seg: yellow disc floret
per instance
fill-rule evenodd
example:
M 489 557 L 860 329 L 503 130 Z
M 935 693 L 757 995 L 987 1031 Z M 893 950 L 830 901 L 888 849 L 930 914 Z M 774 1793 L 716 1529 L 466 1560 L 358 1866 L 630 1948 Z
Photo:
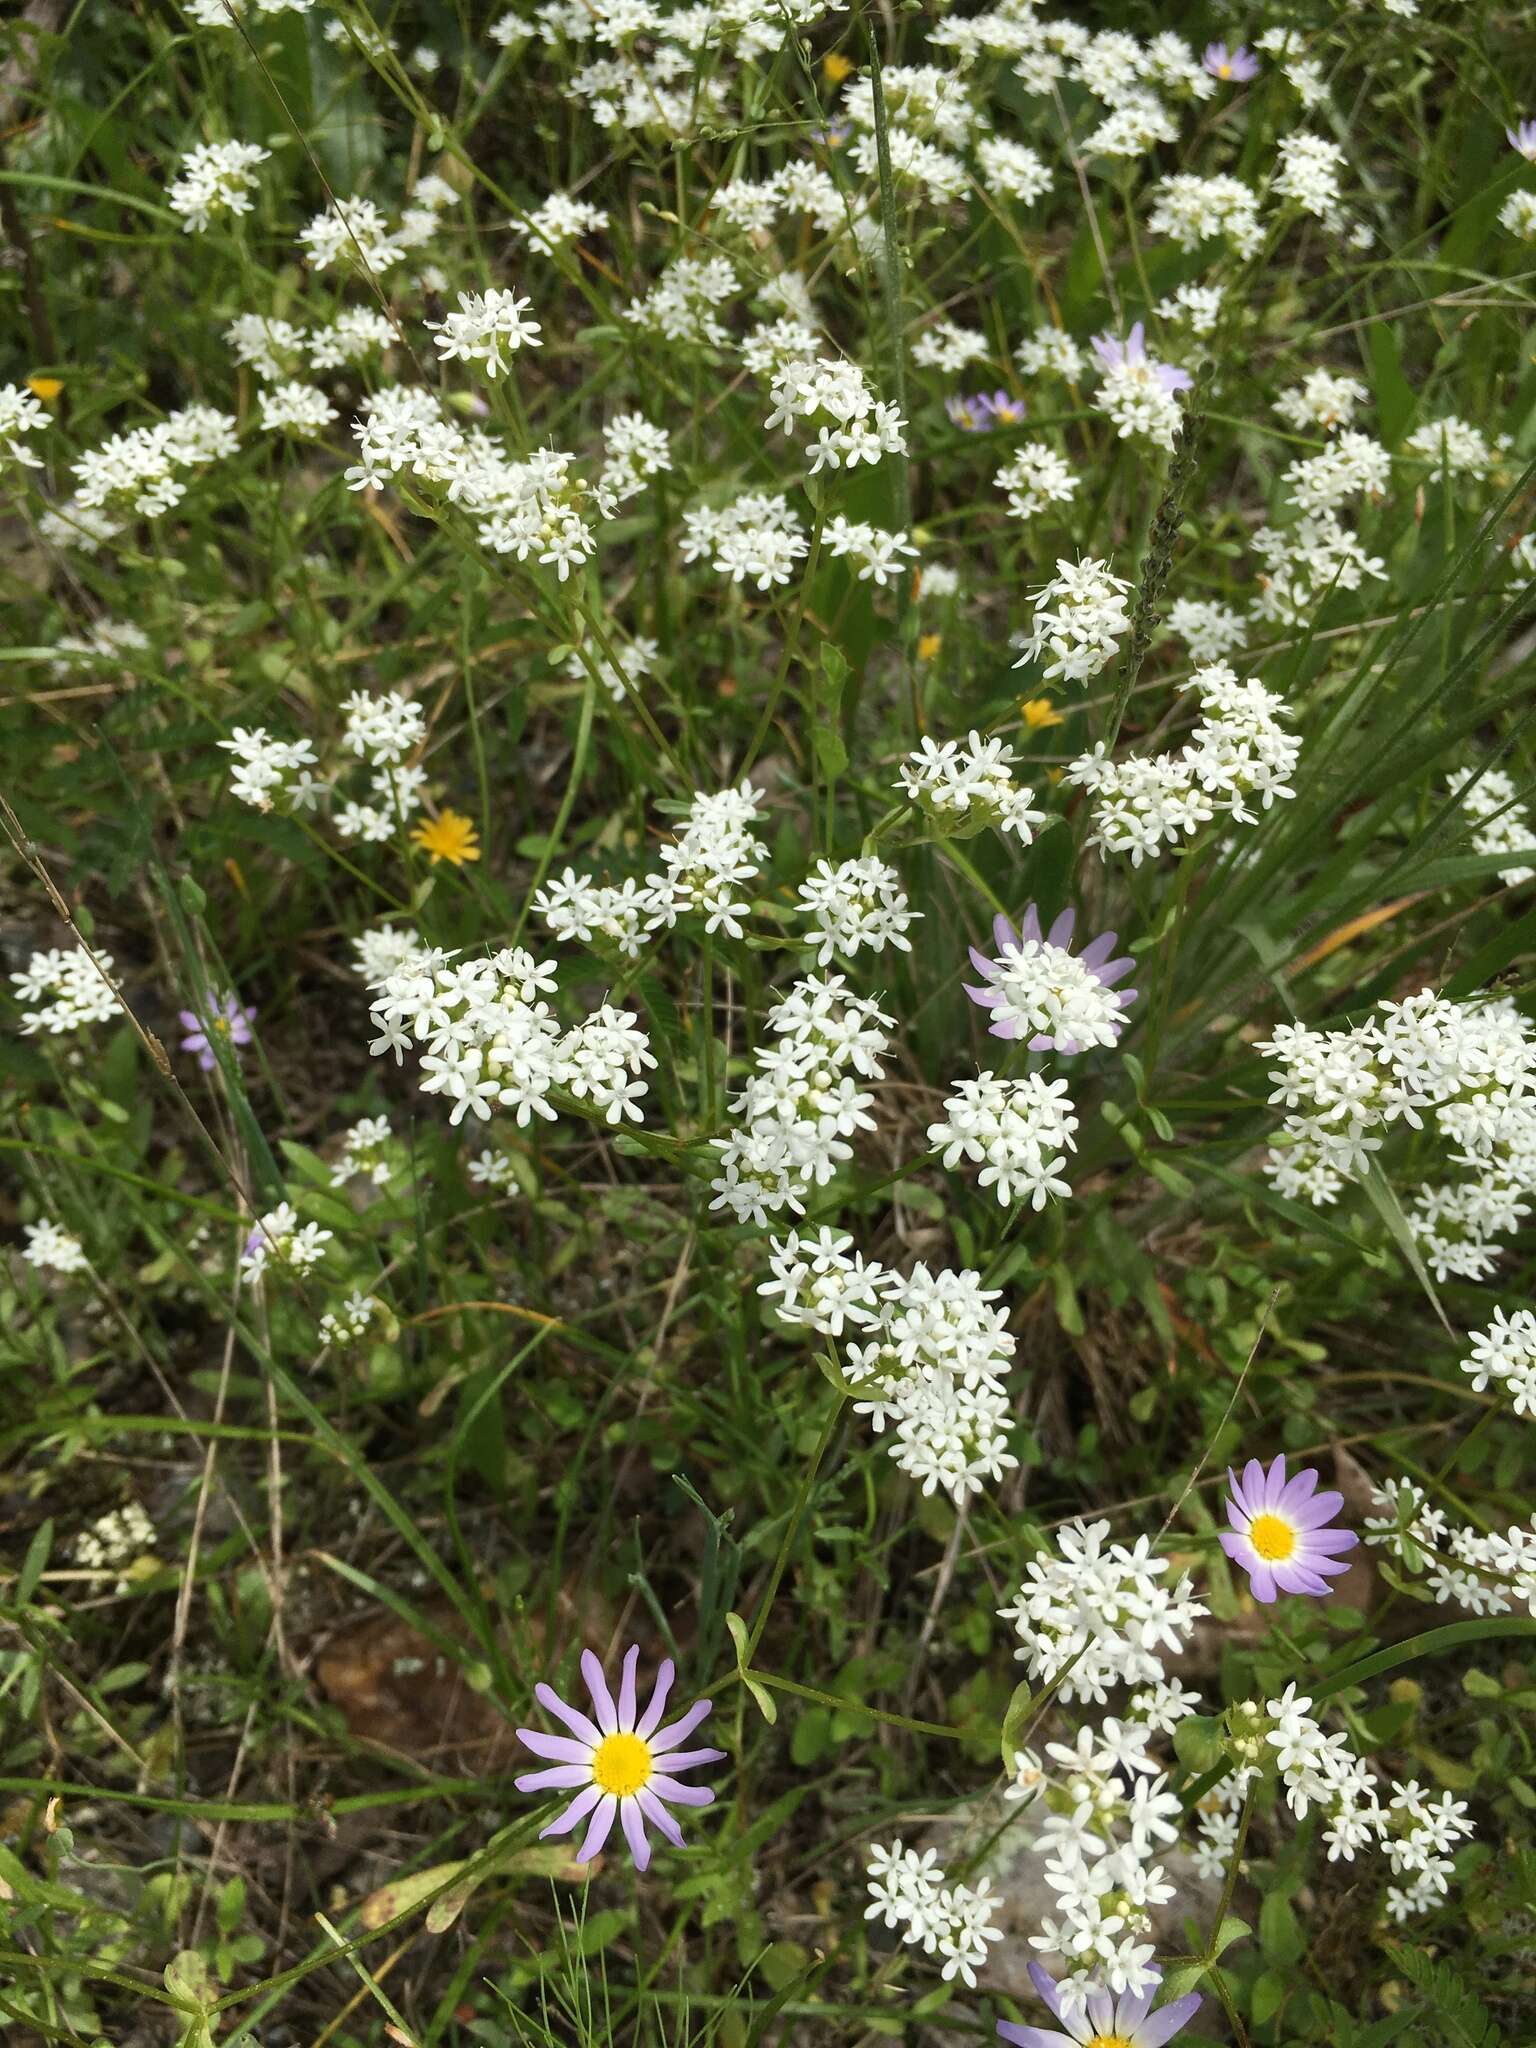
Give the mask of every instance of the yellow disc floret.
M 593 1782 L 606 1793 L 622 1797 L 632 1795 L 645 1787 L 653 1774 L 654 1765 L 650 1745 L 636 1733 L 620 1731 L 606 1736 L 593 1752 L 591 1763 Z
M 1263 1513 L 1252 1519 L 1248 1532 L 1251 1543 L 1259 1556 L 1268 1563 L 1283 1561 L 1291 1556 L 1297 1545 L 1296 1531 L 1288 1521 L 1274 1514 Z
M 1118 2034 L 1095 2034 L 1086 2045 L 1086 2048 L 1133 2048 L 1133 2043 L 1125 2036 Z

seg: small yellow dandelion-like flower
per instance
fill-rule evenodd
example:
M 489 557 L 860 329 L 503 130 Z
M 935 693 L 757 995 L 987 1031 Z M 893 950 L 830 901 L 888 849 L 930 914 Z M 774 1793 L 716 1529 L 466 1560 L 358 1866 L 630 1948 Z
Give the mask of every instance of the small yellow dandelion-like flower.
M 1063 716 L 1047 696 L 1020 700 L 1020 710 L 1025 728 L 1032 731 L 1059 726 L 1064 722 Z
M 447 808 L 437 818 L 418 825 L 410 835 L 412 842 L 428 854 L 434 864 L 445 861 L 456 867 L 479 860 L 481 856 L 476 827 L 470 818 Z
M 851 59 L 841 53 L 833 52 L 826 55 L 822 62 L 822 71 L 825 81 L 832 86 L 840 85 L 850 74 L 854 67 Z
M 44 376 L 31 376 L 26 379 L 27 388 L 34 396 L 45 403 L 50 403 L 59 397 L 64 387 L 61 379 Z
M 942 648 L 942 635 L 936 632 L 921 634 L 917 643 L 917 657 L 920 662 L 932 661 Z

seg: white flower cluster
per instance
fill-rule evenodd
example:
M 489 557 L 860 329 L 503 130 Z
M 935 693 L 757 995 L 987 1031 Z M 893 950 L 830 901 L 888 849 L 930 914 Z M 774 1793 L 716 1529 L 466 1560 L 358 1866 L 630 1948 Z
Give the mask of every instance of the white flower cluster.
M 941 319 L 931 323 L 911 344 L 911 357 L 916 366 L 955 374 L 975 361 L 984 360 L 990 352 L 990 346 L 986 336 L 978 330 L 965 328 L 950 319 Z
M 1508 197 L 1498 215 L 1499 224 L 1523 241 L 1536 241 L 1536 191 L 1518 190 Z
M 1350 425 L 1358 408 L 1368 402 L 1368 389 L 1359 379 L 1319 367 L 1308 373 L 1300 385 L 1282 392 L 1274 402 L 1274 411 L 1300 434 L 1319 429 L 1325 433 Z
M 610 518 L 618 506 L 612 493 L 573 474 L 574 455 L 553 449 L 537 449 L 524 461 L 511 461 L 499 443 L 482 429 L 463 430 L 445 417 L 439 397 L 421 388 L 389 386 L 364 400 L 364 417 L 354 422 L 360 460 L 344 473 L 352 490 L 379 489 L 404 473 L 477 520 L 478 540 L 495 552 L 554 567 L 562 584 L 597 551 L 593 520 Z
M 1044 322 L 1014 350 L 1014 360 L 1026 376 L 1057 376 L 1075 384 L 1084 372 L 1085 358 L 1077 342 L 1064 330 Z
M 574 199 L 562 193 L 552 193 L 524 217 L 510 223 L 513 232 L 525 239 L 531 248 L 543 254 L 553 255 L 565 244 L 599 232 L 609 224 L 606 211 L 588 202 Z
M 872 581 L 881 589 L 901 575 L 904 558 L 915 558 L 918 552 L 906 531 L 892 531 L 876 527 L 866 522 L 853 522 L 839 514 L 828 521 L 823 537 L 831 555 L 838 559 L 847 559 L 856 565 L 858 581 Z
M 1187 1573 L 1165 1584 L 1170 1561 L 1155 1555 L 1149 1538 L 1139 1537 L 1132 1547 L 1109 1542 L 1110 1522 L 1075 1523 L 1059 1533 L 1055 1548 L 1028 1563 L 1024 1585 L 1000 1616 L 1013 1624 L 1021 1645 L 1014 1651 L 1032 1681 L 1059 1683 L 1059 1698 L 1105 1704 L 1111 1685 L 1153 1686 L 1165 1679 L 1162 1652 L 1178 1656 L 1195 1622 L 1209 1612 L 1195 1597 Z
M 264 727 L 249 729 L 236 726 L 230 739 L 217 742 L 218 747 L 233 754 L 230 789 L 235 798 L 265 813 L 280 803 L 285 809 L 302 810 L 313 808 L 328 786 L 310 772 L 317 759 L 312 743 L 307 739 L 288 741 L 273 738 Z
M 300 438 L 311 438 L 340 416 L 322 389 L 298 380 L 287 380 L 259 393 L 260 426 L 265 430 L 291 433 Z
M 27 1240 L 22 1252 L 23 1260 L 41 1270 L 50 1270 L 67 1275 L 86 1269 L 88 1262 L 81 1241 L 49 1218 L 36 1223 L 22 1226 Z
M 1513 444 L 1509 434 L 1500 434 L 1492 444 L 1480 428 L 1452 414 L 1420 425 L 1404 440 L 1402 452 L 1432 464 L 1436 471 L 1453 477 L 1464 476 L 1480 481 L 1489 475 L 1498 457 Z
M 1474 1832 L 1466 1807 L 1447 1791 L 1437 1801 L 1415 1781 L 1393 1785 L 1384 1805 L 1370 1769 L 1354 1751 L 1345 1732 L 1326 1733 L 1311 1715 L 1312 1699 L 1297 1697 L 1293 1681 L 1282 1696 L 1263 1707 L 1252 1701 L 1233 1710 L 1232 1721 L 1240 1744 L 1257 1748 L 1260 1740 L 1270 1750 L 1292 1812 L 1301 1819 L 1315 1808 L 1325 1817 L 1322 1833 L 1330 1861 L 1353 1861 L 1357 1849 L 1378 1845 L 1385 1851 L 1394 1877 L 1408 1881 L 1389 1888 L 1385 1907 L 1396 1922 L 1438 1906 L 1447 1892 L 1455 1844 Z
M 1484 1279 L 1495 1269 L 1494 1239 L 1512 1234 L 1531 1209 L 1527 1198 L 1536 1187 L 1536 1037 L 1528 1020 L 1508 1001 L 1458 1003 L 1425 990 L 1403 1001 L 1386 1003 L 1367 1022 L 1344 1030 L 1313 1030 L 1298 1024 L 1282 1025 L 1257 1049 L 1274 1060 L 1272 1102 L 1286 1105 L 1283 1134 L 1265 1169 L 1281 1193 L 1322 1206 L 1336 1201 L 1344 1185 L 1363 1178 L 1393 1125 L 1435 1129 L 1469 1179 L 1420 1188 L 1409 1221 L 1437 1278 Z
M 598 480 L 598 492 L 610 496 L 618 504 L 640 493 L 650 479 L 672 467 L 668 435 L 637 412 L 617 415 L 603 430 L 606 460 Z
M 1263 244 L 1263 231 L 1259 223 L 1257 197 L 1251 188 L 1235 177 L 1225 175 L 1206 177 L 1181 172 L 1161 179 L 1154 191 L 1154 202 L 1147 224 L 1151 233 L 1169 235 L 1182 249 L 1193 250 L 1206 240 L 1223 237 L 1237 256 L 1252 256 Z
M 274 1262 L 294 1272 L 304 1272 L 319 1263 L 325 1255 L 324 1247 L 335 1234 L 312 1221 L 301 1223 L 293 1206 L 285 1200 L 260 1218 L 248 1237 L 240 1262 L 248 1279 L 258 1280 Z
M 830 1337 L 848 1336 L 844 1352 L 845 1375 L 856 1393 L 855 1412 L 869 1417 L 877 1434 L 892 1424 L 891 1455 L 899 1468 L 921 1483 L 925 1494 L 943 1487 L 958 1504 L 1017 1464 L 1005 1437 L 1011 1413 L 1002 1380 L 1016 1349 L 997 1290 L 984 1289 L 979 1273 L 966 1269 L 933 1273 L 920 1262 L 907 1277 L 853 1252 L 851 1238 L 824 1228 L 815 1239 L 795 1232 L 771 1243 L 771 1276 L 758 1291 L 773 1298 L 780 1321 Z
M 1198 692 L 1203 715 L 1188 743 L 1176 753 L 1113 760 L 1101 743 L 1068 766 L 1065 779 L 1094 793 L 1093 824 L 1089 842 L 1103 851 L 1128 854 L 1134 866 L 1197 832 L 1219 813 L 1248 824 L 1277 801 L 1295 796 L 1289 779 L 1300 755 L 1300 741 L 1280 726 L 1286 711 L 1282 700 L 1254 679 L 1240 680 L 1228 664 L 1221 662 L 1196 670 L 1186 686 Z
M 625 309 L 624 317 L 635 325 L 668 341 L 723 346 L 731 339 L 716 311 L 740 292 L 740 282 L 731 263 L 721 256 L 698 259 L 684 256 L 672 262 L 644 297 L 635 300 Z
M 1280 163 L 1271 181 L 1271 194 L 1320 219 L 1325 225 L 1336 229 L 1342 223 L 1339 177 L 1345 161 L 1343 149 L 1337 144 L 1302 129 L 1280 137 L 1276 146 Z
M 761 592 L 789 582 L 794 564 L 806 556 L 809 547 L 799 518 L 782 494 L 744 493 L 724 508 L 698 506 L 684 510 L 680 551 L 686 563 L 709 556 L 714 569 L 738 583 L 751 576 Z
M 367 761 L 374 771 L 370 779 L 370 802 L 347 801 L 336 810 L 333 822 L 342 837 L 377 844 L 392 838 L 401 822 L 419 808 L 426 772 L 403 758 L 420 747 L 427 733 L 424 707 L 394 690 L 374 696 L 356 690 L 344 702 L 346 717 L 342 743 L 352 754 Z
M 447 312 L 440 323 L 427 323 L 443 360 L 483 364 L 487 376 L 493 380 L 509 368 L 507 358 L 525 347 L 542 347 L 540 322 L 526 316 L 532 302 L 510 289 L 492 288 L 483 293 L 458 293 L 458 310 Z
M 497 1108 L 514 1111 L 519 1125 L 526 1126 L 535 1114 L 552 1122 L 558 1114 L 549 1097 L 559 1088 L 611 1124 L 641 1120 L 640 1101 L 647 1087 L 641 1073 L 657 1064 L 634 1015 L 605 1003 L 570 1030 L 564 1030 L 544 998 L 556 988 L 553 968 L 521 948 L 504 949 L 489 958 L 468 961 L 432 947 L 386 976 L 369 1008 L 380 1035 L 369 1048 L 376 1055 L 393 1053 L 398 1064 L 407 1049 L 421 1049 L 422 1091 L 446 1096 L 453 1104 L 450 1121 L 456 1127 L 468 1112 L 485 1122 Z
M 306 364 L 315 371 L 337 369 L 392 346 L 398 338 L 394 324 L 385 313 L 375 308 L 342 308 L 333 319 L 308 329 L 278 317 L 252 313 L 239 315 L 224 332 L 236 363 L 251 368 L 258 378 L 267 382 L 294 381 L 294 373 Z
M 1387 1550 L 1408 1573 L 1426 1573 L 1425 1586 L 1438 1604 L 1459 1606 L 1478 1616 L 1503 1615 L 1519 1605 L 1536 1619 L 1536 1521 L 1486 1533 L 1463 1523 L 1453 1528 L 1445 1511 L 1430 1506 L 1425 1491 L 1409 1478 L 1387 1479 L 1372 1501 L 1383 1512 L 1365 1521 L 1365 1542 Z
M 42 467 L 42 459 L 33 453 L 19 437 L 38 430 L 48 423 L 48 413 L 34 394 L 24 384 L 0 385 L 0 447 L 13 462 L 26 467 Z
M 1072 681 L 1088 681 L 1101 672 L 1114 657 L 1118 641 L 1131 628 L 1125 602 L 1132 585 L 1111 573 L 1107 562 L 1085 557 L 1076 563 L 1057 559 L 1057 574 L 1033 596 L 1034 616 L 1017 668 L 1050 655 L 1044 679 L 1063 676 Z
M 993 1190 L 1001 1204 L 1024 1200 L 1038 1212 L 1052 1199 L 1070 1195 L 1070 1184 L 1061 1177 L 1068 1153 L 1075 1150 L 1075 1134 L 1079 1122 L 1064 1081 L 1049 1081 L 1037 1073 L 1009 1080 L 987 1071 L 972 1079 L 959 1079 L 944 1104 L 945 1118 L 928 1126 L 928 1143 L 943 1150 L 943 1166 L 952 1170 L 962 1159 L 982 1165 L 977 1184 Z
M 270 157 L 270 152 L 258 146 L 236 142 L 197 145 L 181 158 L 180 174 L 167 191 L 167 204 L 184 218 L 184 232 L 205 231 L 218 213 L 245 215 L 252 210 L 251 194 L 256 185 L 255 167 Z
M 1032 1844 L 1056 1897 L 1061 1919 L 1043 1918 L 1031 1945 L 1066 1958 L 1070 1972 L 1062 1987 L 1064 2008 L 1081 2009 L 1095 1990 L 1142 1991 L 1153 1982 L 1150 1908 L 1175 1896 L 1155 1858 L 1161 1846 L 1179 1842 L 1181 1804 L 1151 1746 L 1198 1706 L 1198 1697 L 1166 1677 L 1163 1656 L 1182 1652 L 1195 1623 L 1207 1613 L 1184 1574 L 1168 1583 L 1169 1563 L 1141 1536 L 1132 1547 L 1106 1543 L 1111 1525 L 1103 1520 L 1062 1530 L 1055 1549 L 1033 1560 L 1015 1600 L 1000 1612 L 1021 1639 L 1016 1653 L 1031 1679 L 1057 1686 L 1059 1698 L 1105 1704 L 1110 1686 L 1135 1686 L 1127 1720 L 1111 1716 L 1079 1728 L 1074 1741 L 1047 1744 L 1051 1770 L 1027 1752 L 1020 1756 L 1010 1797 L 1022 1799 L 1041 1827 Z
M 736 1127 L 729 1136 L 709 1141 L 719 1155 L 711 1208 L 727 1210 L 737 1221 L 765 1226 L 770 1214 L 785 1208 L 802 1215 L 810 1187 L 824 1185 L 853 1154 L 849 1141 L 858 1130 L 873 1130 L 872 1097 L 859 1083 L 883 1079 L 882 1059 L 893 1023 L 871 1000 L 854 995 L 839 976 L 801 980 L 767 1015 L 773 1043 L 757 1048 L 752 1077 L 728 1106 Z
M 765 423 L 768 432 L 781 424 L 787 433 L 812 431 L 816 437 L 809 469 L 814 475 L 825 466 L 855 468 L 860 462 L 878 463 L 885 454 L 906 452 L 905 421 L 896 405 L 876 398 L 859 366 L 842 358 L 812 357 L 784 361 L 773 368 L 770 381 L 772 409 Z
M 319 1325 L 319 1336 L 322 1343 L 330 1345 L 344 1345 L 355 1342 L 365 1335 L 381 1313 L 381 1305 L 376 1297 L 355 1291 L 343 1299 L 337 1308 L 322 1314 Z
M 811 918 L 819 965 L 825 968 L 836 956 L 851 957 L 864 948 L 880 952 L 888 943 L 905 952 L 912 948 L 905 929 L 921 914 L 910 910 L 897 871 L 874 855 L 833 864 L 822 857 L 810 877 L 799 886 L 800 909 Z
M 1253 608 L 1254 618 L 1292 628 L 1306 628 L 1314 619 L 1318 606 L 1334 592 L 1356 592 L 1367 577 L 1384 581 L 1387 573 L 1382 558 L 1368 555 L 1356 536 L 1331 511 L 1306 515 L 1287 528 L 1260 527 L 1253 536 L 1253 550 L 1264 565 L 1259 575 L 1260 593 Z
M 210 407 L 193 405 L 170 414 L 164 421 L 112 436 L 70 465 L 77 480 L 76 500 L 81 507 L 154 517 L 169 511 L 186 495 L 187 483 L 181 473 L 234 453 L 238 445 L 235 419 Z
M 1247 626 L 1241 614 L 1220 602 L 1179 598 L 1170 605 L 1165 622 L 1169 632 L 1183 641 L 1192 660 L 1198 664 L 1215 663 L 1242 646 L 1247 636 Z
M 1012 516 L 1021 520 L 1033 518 L 1050 505 L 1069 503 L 1078 491 L 1081 480 L 1064 458 L 1045 443 L 1031 440 L 1020 445 L 1007 463 L 996 472 L 996 486 L 1008 493 L 1008 509 Z
M 868 1866 L 869 1903 L 865 1919 L 880 1919 L 887 1928 L 900 1930 L 902 1941 L 942 1959 L 942 1977 L 975 1988 L 976 1970 L 986 1962 L 988 1943 L 1003 1939 L 1003 1930 L 990 1924 L 998 1903 L 985 1879 L 976 1888 L 951 1883 L 938 1865 L 936 1851 L 916 1852 L 898 1840 L 889 1846 L 873 1845 Z
M 1460 796 L 1462 808 L 1478 828 L 1472 836 L 1472 849 L 1479 855 L 1536 856 L 1536 836 L 1527 807 L 1516 801 L 1517 789 L 1511 777 L 1499 769 L 1487 769 L 1474 778 L 1471 770 L 1452 785 L 1451 794 Z M 1508 886 L 1519 885 L 1536 878 L 1536 871 L 1526 859 L 1515 858 L 1509 866 L 1499 868 L 1499 879 Z
M 74 1558 L 80 1566 L 91 1571 L 113 1572 L 152 1551 L 155 1538 L 155 1528 L 145 1508 L 138 1501 L 129 1501 L 121 1508 L 107 1512 L 76 1537 L 73 1547 Z M 119 1577 L 116 1590 L 120 1593 L 128 1589 L 129 1580 Z
M 1027 846 L 1048 814 L 1033 807 L 1034 789 L 1019 786 L 1014 779 L 1014 753 L 1010 744 L 998 737 L 986 738 L 973 729 L 961 743 L 950 739 L 941 743 L 928 737 L 902 762 L 898 784 L 910 800 L 918 805 L 945 836 L 968 837 L 990 826 L 1015 836 Z
M 341 1150 L 330 1171 L 330 1183 L 333 1188 L 343 1187 L 354 1178 L 365 1178 L 374 1186 L 385 1186 L 392 1177 L 393 1167 L 387 1151 L 394 1135 L 389 1120 L 386 1116 L 362 1118 L 344 1133 Z
M 104 1022 L 119 1014 L 122 1008 L 107 979 L 114 972 L 112 955 L 100 952 L 93 958 L 83 945 L 70 949 L 34 950 L 25 969 L 9 974 L 19 1002 L 42 1006 L 23 1010 L 20 1031 L 25 1037 L 41 1033 L 57 1036 L 78 1031 L 90 1024 Z
M 1517 1415 L 1536 1418 L 1536 1314 L 1522 1308 L 1506 1319 L 1502 1308 L 1496 1308 L 1493 1321 L 1486 1329 L 1472 1333 L 1470 1357 L 1462 1361 L 1462 1368 L 1471 1378 L 1474 1391 L 1484 1392 L 1492 1383 L 1509 1402 Z

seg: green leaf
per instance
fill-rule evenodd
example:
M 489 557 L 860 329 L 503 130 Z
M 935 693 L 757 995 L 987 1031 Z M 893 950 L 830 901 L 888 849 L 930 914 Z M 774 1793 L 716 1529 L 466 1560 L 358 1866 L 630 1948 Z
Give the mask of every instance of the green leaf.
M 1028 1720 L 1033 1701 L 1033 1692 L 1028 1682 L 1020 1682 L 1015 1688 L 1003 1718 L 1000 1734 L 1000 1749 L 1004 1767 L 1011 1775 L 1016 1767 L 1020 1736 Z
M 1280 1892 L 1271 1892 L 1263 1899 L 1259 1919 L 1259 1938 L 1262 1951 L 1267 1961 L 1279 1964 L 1295 1963 L 1305 1950 L 1305 1938 L 1289 1898 Z
M 1229 1914 L 1222 1920 L 1213 1939 L 1209 1960 L 1213 1962 L 1223 1954 L 1233 1943 L 1252 1934 L 1252 1930 L 1248 1923 L 1239 1916 Z
M 54 1527 L 52 1519 L 48 1517 L 31 1538 L 18 1578 L 15 1603 L 21 1608 L 29 1605 L 40 1581 L 52 1546 Z

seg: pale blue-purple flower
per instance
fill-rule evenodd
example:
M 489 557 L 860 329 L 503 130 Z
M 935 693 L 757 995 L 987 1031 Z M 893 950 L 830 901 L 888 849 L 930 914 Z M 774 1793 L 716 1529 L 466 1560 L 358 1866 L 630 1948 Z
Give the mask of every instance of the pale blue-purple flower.
M 602 1850 L 617 1817 L 638 1870 L 647 1869 L 651 1851 L 646 1826 L 651 1823 L 671 1845 L 682 1847 L 682 1835 L 667 1805 L 702 1807 L 713 1801 L 709 1788 L 682 1783 L 676 1774 L 722 1758 L 726 1752 L 715 1748 L 685 1749 L 681 1745 L 709 1713 L 713 1702 L 705 1699 L 665 1726 L 659 1726 L 676 1671 L 671 1660 L 663 1659 L 645 1711 L 637 1712 L 636 1670 L 640 1649 L 632 1646 L 625 1655 L 617 1700 L 610 1693 L 600 1662 L 590 1650 L 582 1652 L 581 1669 L 593 1706 L 593 1719 L 565 1702 L 545 1683 L 534 1687 L 537 1700 L 571 1731 L 567 1738 L 519 1727 L 517 1736 L 536 1756 L 550 1760 L 551 1767 L 517 1777 L 519 1790 L 574 1789 L 577 1796 L 541 1832 L 541 1838 L 572 1832 L 583 1819 L 589 1822 L 576 1856 L 583 1863 Z
M 1136 321 L 1124 342 L 1109 332 L 1093 337 L 1091 344 L 1105 372 L 1125 366 L 1134 367 L 1144 366 L 1151 371 L 1164 390 L 1171 393 L 1190 388 L 1193 380 L 1189 372 L 1181 368 L 1163 363 L 1149 356 L 1146 351 L 1144 322 Z
M 1507 139 L 1514 150 L 1529 161 L 1536 162 L 1536 120 L 1521 120 L 1515 127 L 1506 130 Z
M 1240 45 L 1230 51 L 1223 41 L 1214 41 L 1206 47 L 1202 59 L 1205 70 L 1213 76 L 1224 81 L 1246 82 L 1257 76 L 1260 66 L 1257 57 L 1244 46 Z
M 1026 418 L 1026 408 L 1023 400 L 1002 389 L 989 393 L 979 393 L 967 396 L 953 396 L 946 401 L 946 412 L 952 423 L 969 432 L 985 431 L 994 427 L 1020 424 Z
M 223 997 L 214 997 L 206 1018 L 191 1010 L 179 1011 L 179 1021 L 187 1034 L 181 1042 L 181 1050 L 197 1055 L 199 1067 L 205 1071 L 212 1071 L 218 1063 L 214 1045 L 219 1038 L 234 1049 L 251 1043 L 250 1021 L 256 1014 L 254 1007 L 242 1005 L 231 992 Z
M 1091 2048 L 1091 2044 L 1115 2043 L 1117 2048 L 1161 2048 L 1181 2031 L 1203 2002 L 1201 1994 L 1193 1991 L 1170 2001 L 1153 2013 L 1151 2008 L 1161 1976 L 1152 1970 L 1153 1983 L 1141 1994 L 1123 1993 L 1116 1999 L 1106 1992 L 1089 1993 L 1086 2012 L 1064 2010 L 1057 1984 L 1038 1963 L 1030 1963 L 1028 1972 L 1038 1994 L 1065 2031 L 999 2022 L 998 2035 L 1015 2048 Z
M 1356 1546 L 1359 1539 L 1353 1531 L 1328 1526 L 1344 1503 L 1338 1491 L 1317 1492 L 1319 1473 L 1306 1467 L 1287 1480 L 1285 1456 L 1281 1455 L 1266 1469 L 1255 1459 L 1246 1463 L 1241 1480 L 1228 1468 L 1229 1497 L 1226 1503 L 1231 1530 L 1221 1532 L 1219 1541 L 1227 1556 L 1248 1573 L 1252 1595 L 1263 1604 L 1273 1602 L 1279 1593 L 1322 1596 L 1328 1592 L 1328 1580 L 1348 1570 L 1340 1555 Z

